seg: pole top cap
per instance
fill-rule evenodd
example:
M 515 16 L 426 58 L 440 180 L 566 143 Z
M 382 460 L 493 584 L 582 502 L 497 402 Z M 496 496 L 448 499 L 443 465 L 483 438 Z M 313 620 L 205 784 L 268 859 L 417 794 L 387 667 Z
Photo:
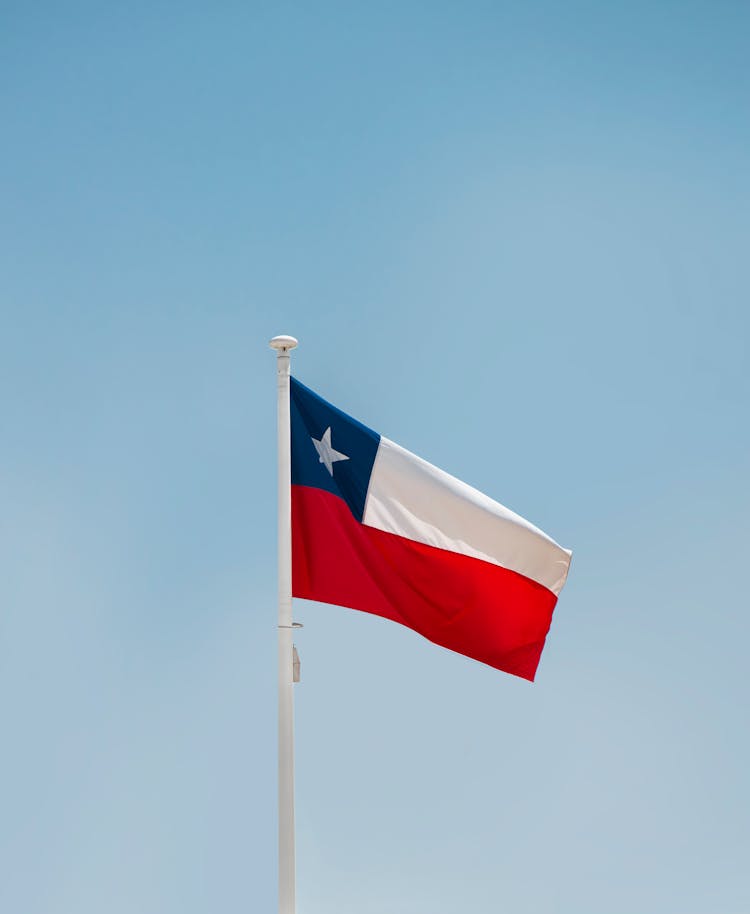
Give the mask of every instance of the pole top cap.
M 297 339 L 291 336 L 285 335 L 279 335 L 271 339 L 269 343 L 270 347 L 278 351 L 285 350 L 290 350 L 297 347 L 298 343 Z

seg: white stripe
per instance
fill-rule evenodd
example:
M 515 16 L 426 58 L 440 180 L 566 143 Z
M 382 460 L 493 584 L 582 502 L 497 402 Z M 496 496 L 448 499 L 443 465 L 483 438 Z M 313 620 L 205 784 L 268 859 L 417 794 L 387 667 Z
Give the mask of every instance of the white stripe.
M 422 543 L 480 559 L 520 573 L 558 594 L 565 582 L 572 553 L 562 548 L 538 528 L 492 499 L 385 438 L 381 438 L 371 476 L 363 520 L 364 524 Z

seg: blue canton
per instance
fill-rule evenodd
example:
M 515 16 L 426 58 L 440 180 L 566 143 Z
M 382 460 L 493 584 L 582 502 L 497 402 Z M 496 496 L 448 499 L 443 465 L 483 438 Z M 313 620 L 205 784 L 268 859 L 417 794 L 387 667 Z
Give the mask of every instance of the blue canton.
M 361 523 L 371 474 L 381 436 L 323 399 L 292 377 L 290 407 L 292 455 L 291 484 L 323 489 L 343 499 L 355 516 Z M 328 444 L 336 455 L 328 468 L 324 461 Z

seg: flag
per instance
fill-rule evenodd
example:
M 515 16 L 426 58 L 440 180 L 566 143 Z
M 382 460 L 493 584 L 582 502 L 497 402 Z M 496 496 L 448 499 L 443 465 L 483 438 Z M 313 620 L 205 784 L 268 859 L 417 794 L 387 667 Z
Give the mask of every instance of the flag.
M 290 396 L 292 515 L 292 588 L 293 596 L 353 608 L 401 623 L 437 644 L 514 675 L 533 681 L 559 594 L 567 577 L 571 554 L 535 526 L 491 498 L 413 454 L 349 416 L 292 377 Z

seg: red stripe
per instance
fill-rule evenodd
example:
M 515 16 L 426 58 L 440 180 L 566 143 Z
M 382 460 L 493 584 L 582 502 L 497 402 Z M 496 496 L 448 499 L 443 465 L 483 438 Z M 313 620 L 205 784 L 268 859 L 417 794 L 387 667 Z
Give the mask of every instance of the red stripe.
M 345 606 L 388 618 L 415 630 L 433 642 L 514 675 L 533 681 L 557 599 L 547 588 L 519 574 L 484 561 L 423 544 L 358 523 L 343 500 L 323 490 L 295 485 L 292 489 L 293 596 Z

